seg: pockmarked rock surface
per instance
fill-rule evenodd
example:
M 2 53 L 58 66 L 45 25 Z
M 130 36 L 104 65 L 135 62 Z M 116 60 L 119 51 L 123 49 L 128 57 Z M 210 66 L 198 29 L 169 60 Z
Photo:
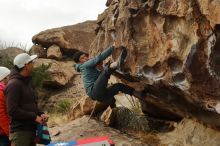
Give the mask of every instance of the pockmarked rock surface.
M 117 47 L 123 45 L 127 47 L 128 54 L 121 78 L 123 78 L 132 86 L 136 88 L 136 85 L 144 87 L 150 94 L 142 102 L 143 108 L 143 112 L 152 116 L 172 120 L 179 120 L 184 117 L 190 117 L 216 129 L 220 129 L 220 116 L 217 111 L 219 111 L 218 106 L 220 94 L 220 72 L 219 68 L 220 50 L 220 2 L 217 0 L 162 0 L 158 1 L 152 0 L 110 0 L 105 4 L 109 7 L 103 13 L 98 16 L 97 22 L 98 26 L 96 30 L 97 35 L 91 45 L 90 52 L 93 56 L 101 52 L 115 40 L 116 44 L 116 50 L 113 54 L 113 58 L 116 59 L 120 51 Z

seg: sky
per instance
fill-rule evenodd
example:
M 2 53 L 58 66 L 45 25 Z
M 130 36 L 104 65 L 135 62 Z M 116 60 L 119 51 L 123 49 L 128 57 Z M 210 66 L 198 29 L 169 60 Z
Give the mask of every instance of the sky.
M 31 47 L 32 43 L 31 40 L 34 35 L 44 30 L 54 28 L 60 27 L 68 25 L 71 25 L 88 20 L 96 20 L 98 14 L 102 13 L 106 8 L 105 4 L 107 0 L 0 0 L 0 41 L 10 45 L 16 45 L 21 44 L 24 46 Z

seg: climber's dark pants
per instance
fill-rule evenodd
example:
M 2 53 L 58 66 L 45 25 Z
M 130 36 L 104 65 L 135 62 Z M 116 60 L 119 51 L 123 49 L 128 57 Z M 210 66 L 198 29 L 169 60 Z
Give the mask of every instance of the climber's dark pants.
M 105 68 L 101 73 L 98 78 L 95 82 L 93 88 L 93 93 L 92 91 L 93 96 L 92 98 L 101 102 L 108 102 L 115 101 L 114 96 L 120 92 L 120 91 L 126 94 L 132 95 L 134 89 L 128 86 L 121 83 L 117 83 L 110 86 L 111 87 L 107 87 L 108 85 L 108 81 L 110 77 L 113 72 L 113 70 L 108 69 L 110 68 Z

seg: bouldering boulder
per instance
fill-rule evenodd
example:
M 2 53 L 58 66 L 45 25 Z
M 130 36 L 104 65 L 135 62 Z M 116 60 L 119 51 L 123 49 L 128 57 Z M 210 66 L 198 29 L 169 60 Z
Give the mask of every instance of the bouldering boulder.
M 91 42 L 94 40 L 95 36 L 95 29 L 97 26 L 95 22 L 96 21 L 87 21 L 85 22 L 70 26 L 65 26 L 60 28 L 56 28 L 43 31 L 33 36 L 32 40 L 34 44 L 39 44 L 46 48 L 47 48 L 55 44 L 60 47 L 63 52 L 67 54 L 70 53 L 74 53 L 78 50 L 76 49 L 82 50 L 86 52 L 88 52 Z
M 142 110 L 148 115 L 172 119 L 181 119 L 181 117 L 189 117 L 194 118 L 205 124 L 216 128 L 220 128 L 220 116 L 215 108 L 219 100 L 220 95 L 219 70 L 219 60 L 220 24 L 219 20 L 220 13 L 219 9 L 220 5 L 220 1 L 214 0 L 205 2 L 201 0 L 196 1 L 192 0 L 188 1 L 184 0 L 162 0 L 158 1 L 152 0 L 144 1 L 146 0 L 112 0 L 107 3 L 108 8 L 103 13 L 99 15 L 98 24 L 97 35 L 90 48 L 90 53 L 92 57 L 98 54 L 115 41 L 116 48 L 113 54 L 113 59 L 116 59 L 121 50 L 118 49 L 120 45 L 126 46 L 128 53 L 125 65 L 120 78 L 128 81 L 131 86 L 135 87 L 137 83 L 146 89 L 149 94 L 142 102 L 147 104 L 148 108 Z

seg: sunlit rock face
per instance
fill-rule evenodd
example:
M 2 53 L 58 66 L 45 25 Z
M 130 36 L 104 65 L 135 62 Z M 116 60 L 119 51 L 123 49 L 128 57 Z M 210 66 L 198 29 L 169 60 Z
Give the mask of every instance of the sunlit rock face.
M 116 41 L 116 47 L 122 45 L 127 46 L 128 54 L 124 68 L 123 73 L 127 83 L 136 88 L 144 87 L 150 94 L 142 102 L 144 112 L 150 115 L 167 119 L 176 120 L 181 119 L 181 117 L 190 117 L 198 119 L 201 122 L 216 128 L 220 128 L 220 116 L 218 113 L 218 104 L 220 97 L 220 86 L 219 82 L 220 76 L 220 2 L 216 0 L 158 0 L 108 0 L 106 4 L 109 7 L 97 18 L 96 38 L 92 43 L 90 49 L 90 54 L 95 55 Z M 112 55 L 115 60 L 121 50 L 116 50 Z

